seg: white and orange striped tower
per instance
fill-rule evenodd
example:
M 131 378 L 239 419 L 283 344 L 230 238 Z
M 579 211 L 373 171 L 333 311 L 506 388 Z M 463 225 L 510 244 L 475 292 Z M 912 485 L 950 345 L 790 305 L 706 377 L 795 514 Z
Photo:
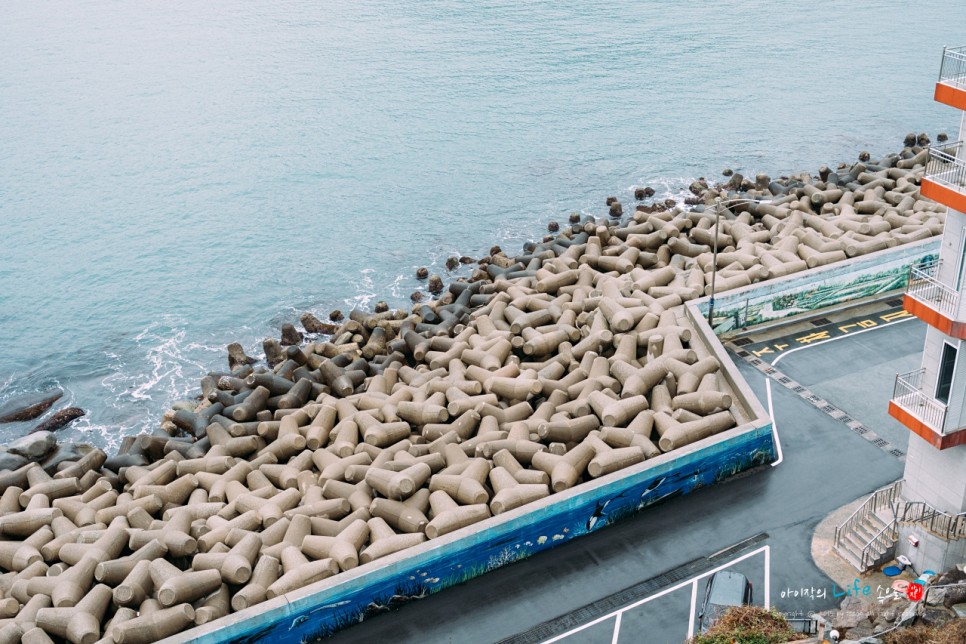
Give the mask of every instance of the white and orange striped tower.
M 966 137 L 966 47 L 944 49 L 940 76 L 935 88 L 935 100 L 963 111 L 960 134 L 956 142 L 939 142 L 930 149 L 920 194 L 948 207 L 938 260 L 911 269 L 903 307 L 928 324 L 920 370 L 897 376 L 889 413 L 911 430 L 907 461 L 896 511 L 898 526 L 897 554 L 906 555 L 920 574 L 923 570 L 942 571 L 966 561 L 966 354 L 966 215 L 966 155 L 963 141 Z

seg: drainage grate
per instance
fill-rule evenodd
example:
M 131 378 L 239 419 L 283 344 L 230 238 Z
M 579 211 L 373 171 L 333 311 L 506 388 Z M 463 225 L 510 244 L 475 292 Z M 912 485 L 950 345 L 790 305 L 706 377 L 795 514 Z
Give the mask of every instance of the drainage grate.
M 738 350 L 740 351 L 736 351 L 736 355 L 743 358 L 752 355 L 748 352 L 743 350 Z
M 830 414 L 836 411 L 838 409 L 830 405 L 826 405 L 821 408 L 821 410 L 828 414 Z
M 866 434 L 869 430 L 863 426 L 858 426 L 853 428 L 853 430 L 856 434 L 861 435 L 862 435 Z
M 792 382 L 790 381 L 792 380 L 785 376 L 783 376 L 779 378 L 776 380 L 780 383 L 785 384 Z
M 768 375 L 776 373 L 776 370 L 773 368 L 766 368 L 763 373 L 770 374 Z
M 898 458 L 901 458 L 905 456 L 904 452 L 898 449 L 893 449 L 888 451 L 888 453 Z
M 736 346 L 744 346 L 752 343 L 753 342 L 752 338 L 744 337 L 734 340 L 733 343 Z
M 902 307 L 904 303 L 902 299 L 892 299 L 885 302 L 888 306 L 893 307 Z
M 796 385 L 792 390 L 796 393 L 801 393 L 807 390 L 804 387 L 800 385 Z
M 847 415 L 845 415 L 840 418 L 841 422 L 849 423 L 853 421 L 853 418 Z
M 824 318 L 819 318 L 814 320 L 810 320 L 810 323 L 816 327 L 831 324 L 831 320 Z
M 885 447 L 888 445 L 887 441 L 881 438 L 876 438 L 870 442 L 874 443 L 873 444 L 880 448 Z

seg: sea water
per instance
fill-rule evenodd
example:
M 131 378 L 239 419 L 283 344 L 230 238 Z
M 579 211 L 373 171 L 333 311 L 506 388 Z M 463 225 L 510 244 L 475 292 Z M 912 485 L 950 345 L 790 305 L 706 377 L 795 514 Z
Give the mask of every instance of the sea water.
M 413 275 L 419 265 L 444 275 L 448 255 L 483 256 L 494 243 L 512 252 L 573 211 L 604 216 L 604 198 L 614 194 L 632 209 L 634 186 L 653 186 L 660 198 L 681 197 L 694 177 L 718 178 L 723 168 L 779 175 L 852 160 L 862 148 L 876 155 L 897 151 L 906 132 L 956 132 L 959 114 L 932 101 L 943 45 L 966 45 L 966 3 L 932 0 L 915 2 L 715 0 L 391 2 L 385 0 L 150 2 L 37 2 L 10 0 L 0 4 L 0 402 L 19 393 L 61 386 L 67 402 L 89 411 L 61 437 L 114 448 L 122 435 L 153 430 L 169 402 L 193 393 L 202 374 L 227 367 L 224 345 L 239 340 L 251 353 L 284 322 L 297 322 L 300 312 L 371 307 L 379 298 L 402 307 L 422 284 Z M 30 428 L 0 425 L 0 443 Z

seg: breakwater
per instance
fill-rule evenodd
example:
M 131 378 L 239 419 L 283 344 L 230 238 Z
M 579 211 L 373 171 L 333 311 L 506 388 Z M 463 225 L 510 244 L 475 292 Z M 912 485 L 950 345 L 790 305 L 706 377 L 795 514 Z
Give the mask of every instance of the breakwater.
M 942 232 L 943 210 L 917 195 L 928 154 L 914 136 L 902 152 L 880 159 L 773 180 L 761 174 L 752 181 L 733 174 L 724 185 L 692 184 L 693 208 L 671 203 L 642 203 L 625 219 L 623 204 L 608 199 L 608 218 L 578 218 L 513 258 L 496 247 L 469 280 L 452 282 L 434 301 L 417 304 L 412 311 L 354 312 L 331 328 L 309 317 L 305 326 L 332 333 L 307 341 L 298 329 L 286 326 L 280 340 L 266 339 L 264 361 L 253 361 L 235 346 L 229 351 L 230 372 L 210 374 L 201 381 L 201 399 L 176 403 L 155 434 L 127 438 L 116 456 L 97 449 L 47 467 L 32 463 L 0 473 L 1 588 L 4 604 L 2 638 L 53 636 L 86 643 L 106 636 L 117 642 L 150 641 L 261 603 L 510 512 L 654 459 L 666 460 L 749 420 L 726 386 L 719 359 L 698 342 L 682 304 L 716 290 L 730 289 L 925 238 Z

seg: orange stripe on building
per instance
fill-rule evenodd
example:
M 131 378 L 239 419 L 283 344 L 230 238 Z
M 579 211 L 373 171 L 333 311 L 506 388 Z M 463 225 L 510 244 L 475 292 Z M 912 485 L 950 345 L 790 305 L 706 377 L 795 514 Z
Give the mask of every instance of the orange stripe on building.
M 926 177 L 922 179 L 920 191 L 921 195 L 940 203 L 959 212 L 966 212 L 966 194 L 940 184 Z
M 940 82 L 936 86 L 934 97 L 936 101 L 962 110 L 966 110 L 966 90 L 962 89 Z
M 890 401 L 888 410 L 890 415 L 936 448 L 940 450 L 966 444 L 966 428 L 943 435 L 938 433 L 898 405 L 894 401 Z
M 903 308 L 910 313 L 945 334 L 960 339 L 966 340 L 966 322 L 962 322 L 954 320 L 944 315 L 926 304 L 905 293 L 903 300 Z

